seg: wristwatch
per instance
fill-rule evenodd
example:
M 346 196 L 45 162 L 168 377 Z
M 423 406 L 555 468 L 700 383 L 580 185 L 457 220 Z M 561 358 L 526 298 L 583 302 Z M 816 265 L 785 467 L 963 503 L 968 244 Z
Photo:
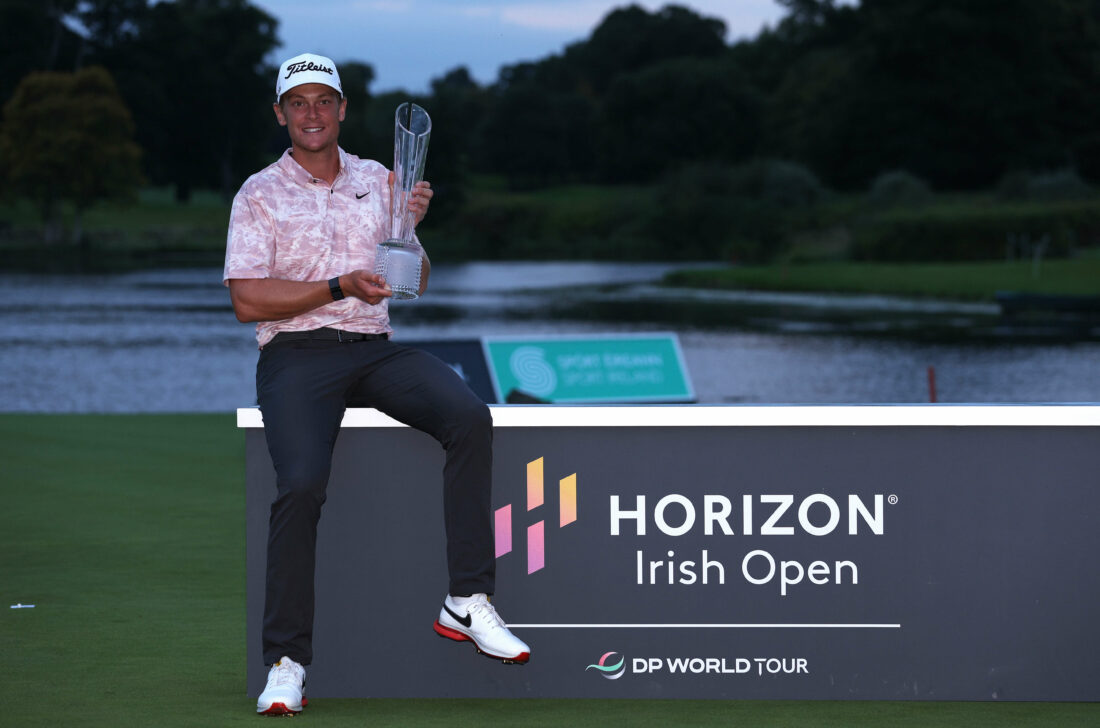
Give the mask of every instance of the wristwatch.
M 342 300 L 345 296 L 339 284 L 339 277 L 335 277 L 328 280 L 329 290 L 334 301 Z

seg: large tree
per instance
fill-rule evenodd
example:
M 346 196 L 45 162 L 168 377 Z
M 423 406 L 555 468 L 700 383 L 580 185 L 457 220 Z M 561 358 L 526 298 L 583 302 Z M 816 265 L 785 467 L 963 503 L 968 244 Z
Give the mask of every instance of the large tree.
M 840 187 L 862 187 L 883 170 L 906 169 L 945 189 L 989 186 L 1006 172 L 1076 166 L 1100 173 L 1100 105 L 1093 90 L 1100 75 L 1100 4 L 1093 0 L 1053 0 L 1041 3 L 1024 0 L 962 0 L 946 3 L 930 0 L 865 0 L 857 6 L 839 6 L 831 0 L 784 0 L 792 12 L 773 30 L 733 50 L 743 60 L 767 61 L 767 71 L 758 74 L 770 94 L 765 115 L 765 151 L 809 163 L 826 180 Z
M 132 105 L 138 125 L 138 139 L 149 155 L 148 173 L 155 183 L 174 185 L 178 201 L 188 200 L 195 187 L 220 188 L 228 197 L 263 160 L 271 124 L 274 72 L 264 60 L 277 45 L 277 20 L 245 0 L 179 0 L 155 3 L 140 11 L 141 2 L 134 0 L 136 19 L 105 13 L 102 25 L 105 40 L 97 44 L 94 57 L 112 69 L 126 98 Z
M 443 220 L 460 209 L 472 164 L 472 158 L 477 152 L 475 146 L 475 131 L 484 116 L 487 103 L 487 92 L 477 84 L 466 67 L 458 67 L 431 81 L 431 97 L 425 101 L 434 120 L 429 158 L 426 177 L 430 180 L 438 195 L 433 201 L 433 214 L 429 219 L 435 221 Z
M 690 162 L 714 161 L 728 163 L 743 162 L 757 150 L 760 127 L 760 95 L 748 82 L 741 70 L 728 58 L 707 59 L 682 58 L 651 65 L 640 71 L 618 75 L 604 96 L 599 151 L 602 179 L 613 181 L 651 181 L 669 170 Z
M 725 25 L 718 19 L 703 17 L 682 6 L 670 5 L 651 13 L 636 4 L 610 11 L 587 40 L 570 45 L 563 53 L 538 61 L 503 67 L 497 82 L 489 90 L 489 103 L 479 142 L 482 168 L 505 174 L 513 186 L 526 187 L 597 178 L 601 161 L 606 172 L 608 158 L 613 158 L 611 178 L 622 181 L 647 179 L 684 157 L 678 146 L 631 146 L 641 140 L 664 142 L 678 138 L 684 127 L 669 108 L 684 98 L 696 98 L 706 82 L 716 99 L 707 109 L 728 107 L 729 99 L 744 90 L 710 74 L 705 60 L 718 61 L 725 51 Z M 689 77 L 697 69 L 708 69 L 705 81 Z M 644 88 L 647 79 L 661 84 L 661 91 Z M 658 66 L 675 70 L 645 75 Z M 679 88 L 677 73 L 690 74 L 680 78 L 688 88 Z M 663 96 L 661 92 L 675 91 L 677 99 Z M 601 143 L 613 145 L 606 153 L 600 149 Z M 622 152 L 636 159 L 623 159 Z
M 373 67 L 365 63 L 354 61 L 338 62 L 339 70 L 344 96 L 347 100 L 347 113 L 340 130 L 340 146 L 351 153 L 364 158 L 373 158 L 385 162 L 385 156 L 377 156 L 378 151 L 388 147 L 392 156 L 393 133 L 384 126 L 375 128 L 371 114 L 371 96 L 369 88 L 375 75 Z M 285 130 L 280 129 L 279 138 L 287 147 Z
M 79 0 L 75 5 L 75 15 L 88 33 L 87 40 L 91 51 L 100 51 L 122 47 L 133 39 L 138 33 L 140 21 L 148 7 L 150 0 Z
M 565 61 L 584 78 L 584 83 L 600 94 L 619 74 L 635 72 L 652 65 L 676 58 L 712 58 L 725 52 L 726 26 L 720 19 L 701 16 L 684 6 L 668 5 L 651 13 L 636 4 L 611 11 L 593 31 L 586 41 L 572 45 L 565 51 Z
M 511 67 L 489 91 L 490 107 L 480 131 L 479 147 L 483 153 L 481 168 L 504 174 L 514 188 L 527 188 L 582 179 L 593 171 L 595 158 L 594 147 L 595 107 L 593 99 L 581 91 L 543 82 L 547 72 L 560 68 L 560 59 L 552 59 L 540 68 L 526 64 Z
M 72 71 L 76 67 L 81 38 L 69 28 L 66 22 L 77 5 L 77 0 L 0 0 L 0 105 L 9 99 L 19 81 L 31 71 Z
M 75 73 L 33 72 L 23 79 L 4 108 L 4 120 L 0 128 L 0 160 L 9 192 L 33 200 L 46 224 L 46 239 L 56 239 L 60 229 L 60 204 L 70 202 L 76 211 L 73 237 L 79 240 L 81 213 L 97 201 L 130 198 L 141 181 L 140 150 L 133 139 L 134 128 L 130 114 L 109 74 L 103 68 L 93 67 Z

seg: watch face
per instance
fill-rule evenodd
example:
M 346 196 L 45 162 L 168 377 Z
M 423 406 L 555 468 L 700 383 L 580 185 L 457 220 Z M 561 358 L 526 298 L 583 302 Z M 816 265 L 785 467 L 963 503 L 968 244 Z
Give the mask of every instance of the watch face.
M 329 280 L 329 286 L 331 295 L 334 300 L 340 300 L 344 298 L 344 295 L 339 285 L 339 281 L 338 277 Z

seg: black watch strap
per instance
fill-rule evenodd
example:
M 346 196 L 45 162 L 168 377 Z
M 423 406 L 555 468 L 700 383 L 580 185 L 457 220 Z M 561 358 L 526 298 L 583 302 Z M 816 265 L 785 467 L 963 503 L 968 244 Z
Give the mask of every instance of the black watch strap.
M 345 296 L 339 284 L 339 277 L 334 277 L 329 280 L 328 283 L 331 295 L 334 301 L 342 300 Z

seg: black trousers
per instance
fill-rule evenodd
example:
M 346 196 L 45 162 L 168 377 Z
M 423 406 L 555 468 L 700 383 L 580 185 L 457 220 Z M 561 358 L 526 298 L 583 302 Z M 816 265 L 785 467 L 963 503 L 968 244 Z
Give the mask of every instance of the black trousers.
M 329 478 L 332 453 L 346 406 L 370 406 L 437 439 L 444 448 L 443 493 L 450 594 L 493 593 L 495 564 L 491 517 L 492 420 L 488 408 L 449 366 L 425 351 L 384 340 L 351 342 L 315 341 L 273 342 L 262 349 L 257 368 L 257 393 L 267 441 L 276 474 L 277 493 L 270 512 L 263 636 L 264 663 L 272 664 L 285 655 L 302 664 L 311 664 L 314 608 L 314 574 L 317 528 Z

